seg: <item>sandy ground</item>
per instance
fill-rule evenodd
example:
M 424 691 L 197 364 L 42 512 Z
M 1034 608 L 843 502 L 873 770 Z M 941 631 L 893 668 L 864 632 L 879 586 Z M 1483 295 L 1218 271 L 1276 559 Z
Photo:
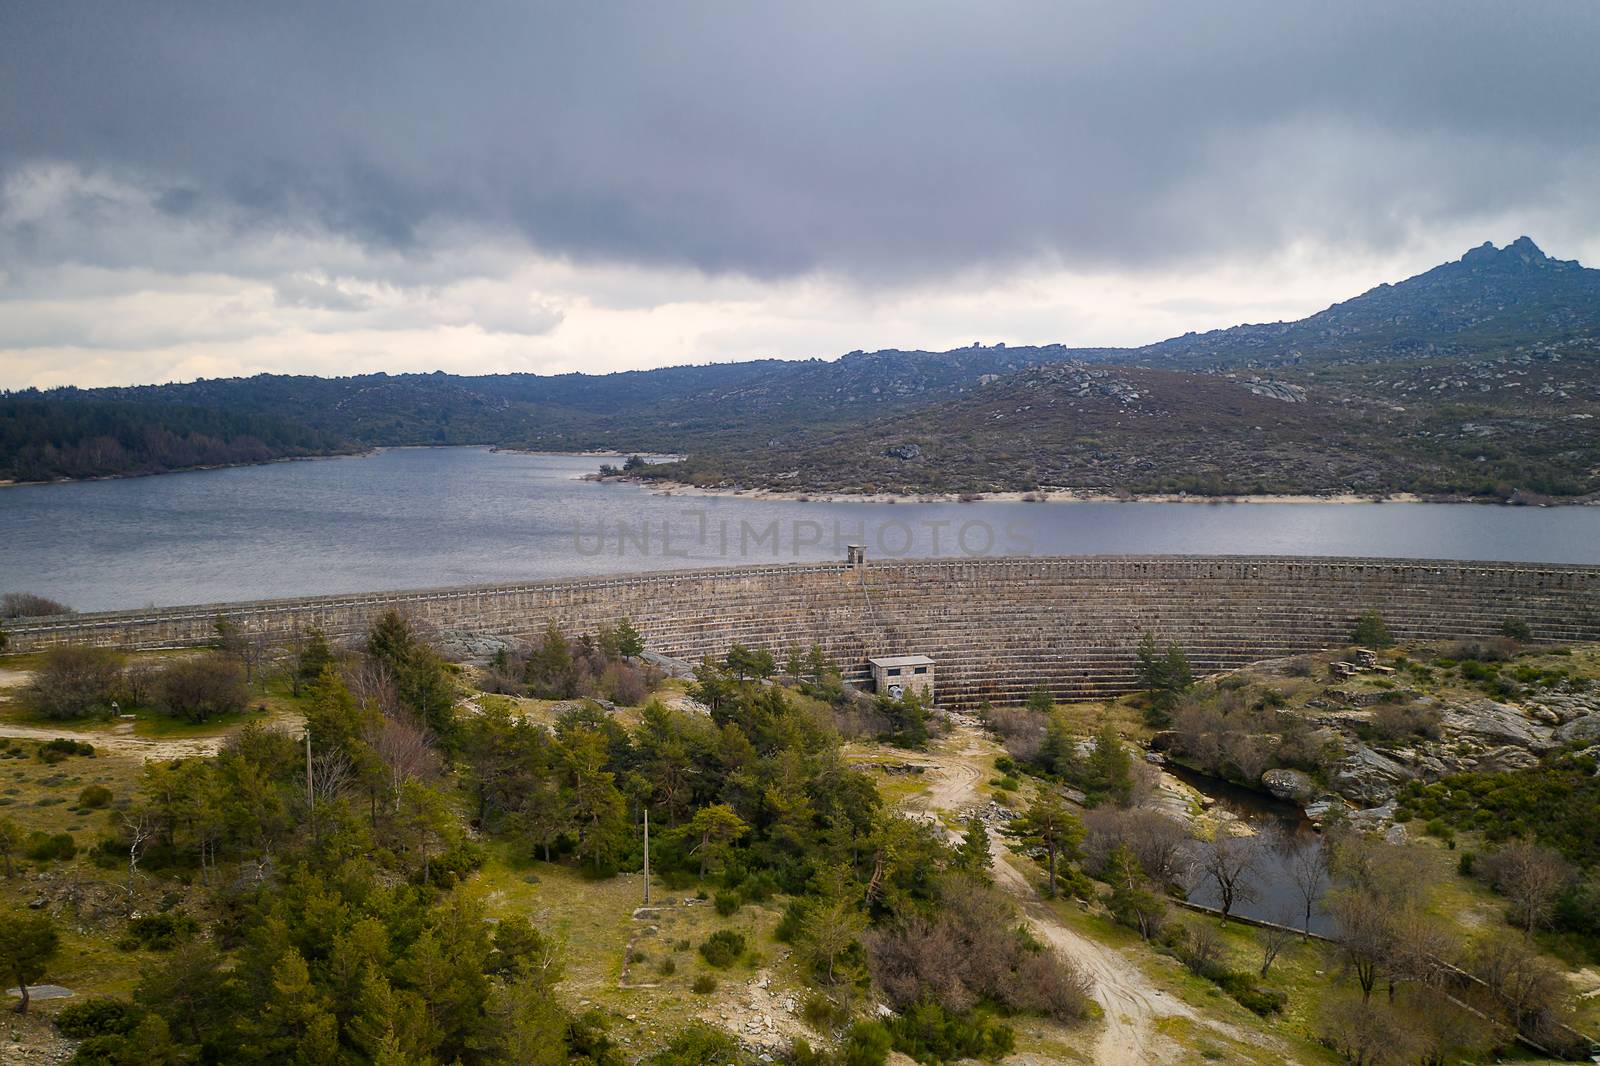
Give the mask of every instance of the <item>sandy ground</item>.
M 1121 496 L 1084 490 L 1014 491 L 958 494 L 920 493 L 909 494 L 787 490 L 761 488 L 739 489 L 711 488 L 669 481 L 637 481 L 657 494 L 666 495 L 722 497 L 813 502 L 922 503 L 951 502 L 1145 503 L 1219 504 L 1223 503 L 1270 504 L 1368 504 L 1376 502 L 1410 503 L 1424 502 L 1424 498 L 1412 493 L 1399 493 L 1385 496 L 1353 494 L 1323 495 L 1247 495 L 1216 497 L 1179 494 L 1156 494 Z M 1440 498 L 1439 502 L 1469 502 Z M 613 480 L 636 481 L 632 477 Z
M 175 738 L 142 737 L 135 735 L 133 721 L 123 721 L 105 731 L 83 731 L 0 723 L 0 737 L 41 741 L 61 738 L 92 744 L 99 753 L 162 760 L 214 755 L 227 739 L 228 734 L 201 737 Z

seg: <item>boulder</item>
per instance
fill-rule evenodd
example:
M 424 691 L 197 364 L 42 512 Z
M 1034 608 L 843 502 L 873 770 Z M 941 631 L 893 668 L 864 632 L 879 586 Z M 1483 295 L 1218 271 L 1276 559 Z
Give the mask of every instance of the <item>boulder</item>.
M 1339 800 L 1332 798 L 1321 798 L 1307 805 L 1304 809 L 1306 817 L 1314 822 L 1319 822 L 1336 809 L 1342 808 L 1343 804 Z
M 1414 777 L 1413 771 L 1395 760 L 1364 745 L 1358 745 L 1338 766 L 1333 777 L 1333 787 L 1342 795 L 1358 803 L 1377 806 L 1391 800 L 1396 794 L 1400 786 Z
M 1309 801 L 1315 795 L 1315 785 L 1310 776 L 1301 771 L 1289 768 L 1274 768 L 1266 771 L 1262 774 L 1260 783 L 1263 789 L 1277 798 L 1301 805 Z
M 1600 741 L 1600 712 L 1573 719 L 1555 731 L 1554 739 L 1559 743 Z
M 1397 805 L 1391 800 L 1378 806 L 1352 812 L 1348 816 L 1348 822 L 1352 827 L 1365 832 L 1386 831 L 1392 824 Z

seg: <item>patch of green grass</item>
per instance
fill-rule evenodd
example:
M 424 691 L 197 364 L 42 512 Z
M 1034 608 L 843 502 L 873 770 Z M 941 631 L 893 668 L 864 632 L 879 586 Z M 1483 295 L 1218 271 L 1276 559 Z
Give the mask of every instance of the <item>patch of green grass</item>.
M 714 931 L 727 928 L 741 933 L 771 979 L 772 994 L 804 997 L 805 983 L 771 936 L 788 901 L 783 897 L 744 905 L 731 917 L 719 916 L 710 901 L 682 902 L 694 898 L 694 889 L 670 891 L 658 883 L 652 888 L 652 917 L 633 919 L 633 912 L 642 905 L 642 878 L 637 872 L 595 881 L 564 865 L 518 860 L 507 843 L 489 843 L 489 860 L 465 888 L 481 895 L 491 914 L 523 914 L 562 944 L 566 970 L 561 989 L 572 1004 L 587 1003 L 607 1013 L 620 1034 L 635 1037 L 631 1050 L 650 1049 L 664 1044 L 672 1032 L 703 1014 L 709 1018 L 741 1001 L 756 971 L 743 961 L 724 971 L 713 971 L 692 947 L 679 952 L 677 944 L 699 945 Z M 629 984 L 654 987 L 621 987 L 620 982 L 630 944 L 651 961 L 632 965 Z M 716 973 L 719 987 L 711 994 L 696 994 L 691 988 L 697 976 Z M 675 954 L 675 965 L 664 974 L 658 960 Z

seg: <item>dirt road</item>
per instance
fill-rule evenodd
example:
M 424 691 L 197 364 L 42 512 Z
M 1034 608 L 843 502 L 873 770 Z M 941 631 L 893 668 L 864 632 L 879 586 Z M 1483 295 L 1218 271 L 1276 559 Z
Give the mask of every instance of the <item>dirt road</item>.
M 1182 1049 L 1156 1031 L 1155 1022 L 1165 1017 L 1182 1017 L 1204 1022 L 1190 1007 L 1154 987 L 1137 965 L 1112 948 L 1087 938 L 1066 926 L 1044 903 L 1026 877 L 1000 845 L 995 847 L 992 867 L 997 885 L 1015 897 L 1034 932 L 1084 969 L 1095 981 L 1094 996 L 1104 1012 L 1104 1025 L 1096 1041 L 1093 1060 L 1101 1066 L 1146 1066 L 1178 1058 Z M 931 815 L 958 813 L 985 801 L 978 788 L 990 768 L 989 760 L 998 748 L 974 726 L 960 722 L 940 744 L 927 775 L 928 789 L 910 802 Z

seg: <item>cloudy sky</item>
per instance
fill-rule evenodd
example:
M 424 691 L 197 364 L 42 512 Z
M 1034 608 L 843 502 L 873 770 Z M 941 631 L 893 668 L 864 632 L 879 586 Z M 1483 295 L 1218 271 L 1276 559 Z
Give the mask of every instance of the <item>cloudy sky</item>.
M 136 383 L 274 371 L 331 374 L 374 370 L 595 371 L 765 356 L 833 356 L 854 348 L 956 346 L 973 341 L 1140 344 L 1189 330 L 1298 316 L 1492 241 L 1529 234 L 1554 256 L 1600 262 L 1600 4 L 1288 0 L 1140 3 L 751 2 L 491 3 L 0 0 L 0 387 Z

